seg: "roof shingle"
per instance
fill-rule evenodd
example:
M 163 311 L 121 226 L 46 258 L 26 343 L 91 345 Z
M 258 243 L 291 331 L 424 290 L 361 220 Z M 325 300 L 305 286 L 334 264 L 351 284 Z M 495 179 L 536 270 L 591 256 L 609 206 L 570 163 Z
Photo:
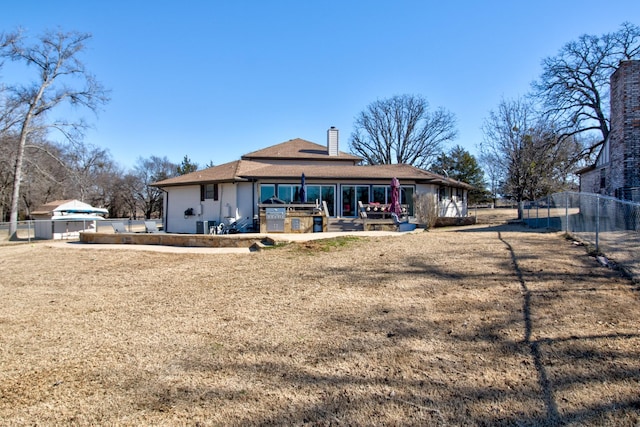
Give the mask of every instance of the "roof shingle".
M 345 179 L 390 180 L 395 177 L 401 180 L 408 180 L 425 183 L 444 184 L 456 187 L 472 188 L 470 185 L 404 164 L 359 166 L 339 165 L 273 165 L 245 160 L 240 160 L 198 171 L 185 175 L 161 181 L 153 185 L 163 187 L 200 184 L 210 182 L 220 182 L 243 181 L 254 179 L 299 179 L 303 172 L 307 180 L 341 180 Z
M 360 166 L 355 163 L 361 158 L 344 153 L 337 156 L 329 156 L 326 147 L 298 138 L 244 155 L 242 159 L 154 183 L 158 187 L 165 187 L 187 185 L 197 185 L 205 183 L 244 181 L 255 179 L 298 179 L 304 172 L 306 179 L 325 180 L 335 180 L 356 179 L 386 181 L 396 178 L 422 183 L 444 184 L 461 188 L 474 188 L 468 184 L 405 164 L 377 165 Z M 291 160 L 291 163 L 269 164 L 268 160 Z M 343 164 L 327 163 L 317 160 L 337 160 L 344 160 Z M 315 160 L 315 163 L 303 162 L 303 164 L 292 162 L 296 160 Z
M 329 156 L 327 147 L 322 145 L 311 142 L 300 138 L 296 138 L 288 141 L 246 154 L 241 157 L 242 160 L 272 160 L 295 159 L 299 160 L 306 159 L 334 161 L 337 160 L 347 160 L 353 162 L 358 162 L 362 160 L 360 157 L 339 151 L 338 156 Z

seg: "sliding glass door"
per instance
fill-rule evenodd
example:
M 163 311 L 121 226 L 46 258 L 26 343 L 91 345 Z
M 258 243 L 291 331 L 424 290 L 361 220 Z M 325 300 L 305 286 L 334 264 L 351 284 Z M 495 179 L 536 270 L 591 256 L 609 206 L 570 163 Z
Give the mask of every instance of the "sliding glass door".
M 365 204 L 369 204 L 369 186 L 349 185 L 343 185 L 341 188 L 342 201 L 341 210 L 341 216 L 346 217 L 356 217 L 358 214 L 358 203 L 359 201 Z
M 321 206 L 324 201 L 327 205 L 327 209 L 330 216 L 335 216 L 335 185 L 306 185 L 307 197 L 307 201 L 312 202 L 317 201 Z

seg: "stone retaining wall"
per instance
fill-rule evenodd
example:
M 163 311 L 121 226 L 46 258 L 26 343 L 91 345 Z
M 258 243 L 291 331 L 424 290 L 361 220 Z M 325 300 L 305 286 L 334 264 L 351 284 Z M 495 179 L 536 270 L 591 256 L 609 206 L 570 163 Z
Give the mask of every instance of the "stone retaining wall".
M 459 226 L 472 225 L 476 223 L 476 216 L 469 216 L 467 217 L 440 217 L 436 219 L 435 227 Z
M 186 234 L 150 233 L 106 233 L 82 232 L 80 235 L 80 241 L 84 243 L 103 244 L 127 244 L 150 245 L 180 246 L 187 247 L 210 247 L 214 248 L 227 247 L 248 248 L 261 241 L 264 237 L 260 235 L 208 235 Z

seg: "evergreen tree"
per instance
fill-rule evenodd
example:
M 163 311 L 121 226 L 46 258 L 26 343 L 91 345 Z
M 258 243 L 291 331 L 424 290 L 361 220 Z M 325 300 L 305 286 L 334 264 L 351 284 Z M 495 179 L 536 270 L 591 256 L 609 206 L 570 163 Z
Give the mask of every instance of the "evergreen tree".
M 191 160 L 186 154 L 183 159 L 181 164 L 177 166 L 176 171 L 177 175 L 184 175 L 193 172 L 197 171 L 199 168 L 198 164 L 191 161 Z
M 430 166 L 429 170 L 435 173 L 446 176 L 449 178 L 464 182 L 475 187 L 475 189 L 469 191 L 469 204 L 473 204 L 481 202 L 488 198 L 488 194 L 483 172 L 474 156 L 458 145 L 450 149 L 448 153 L 443 152 L 437 157 L 435 162 Z

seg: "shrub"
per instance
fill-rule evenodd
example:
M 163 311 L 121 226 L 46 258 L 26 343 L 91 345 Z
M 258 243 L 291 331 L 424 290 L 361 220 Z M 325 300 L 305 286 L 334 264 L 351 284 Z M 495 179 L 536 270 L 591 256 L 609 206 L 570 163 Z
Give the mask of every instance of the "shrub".
M 414 214 L 419 224 L 423 224 L 427 230 L 428 229 L 433 228 L 436 223 L 438 215 L 437 203 L 433 194 L 423 193 L 414 194 Z

